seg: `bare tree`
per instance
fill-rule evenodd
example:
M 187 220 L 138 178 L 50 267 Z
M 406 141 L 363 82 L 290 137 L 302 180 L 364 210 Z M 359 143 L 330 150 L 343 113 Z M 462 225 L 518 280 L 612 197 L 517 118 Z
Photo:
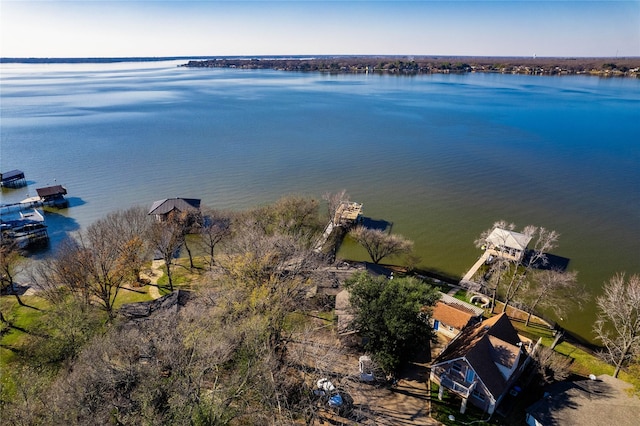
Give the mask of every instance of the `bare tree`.
M 18 268 L 23 259 L 15 243 L 7 239 L 2 239 L 0 242 L 0 290 L 14 295 L 18 303 L 22 306 L 28 306 L 23 302 L 15 288 L 15 277 L 19 272 Z
M 350 197 L 345 188 L 335 193 L 326 192 L 322 195 L 322 199 L 327 202 L 327 211 L 329 220 L 333 220 L 337 210 L 340 205 L 345 202 L 349 202 Z
M 200 230 L 200 240 L 201 244 L 208 256 L 209 260 L 209 270 L 211 270 L 215 264 L 215 248 L 223 241 L 231 235 L 231 214 L 224 214 L 215 210 L 210 210 L 205 212 L 203 219 L 203 224 Z
M 580 307 L 586 298 L 586 293 L 578 283 L 576 271 L 566 272 L 553 269 L 535 271 L 530 275 L 531 279 L 526 281 L 522 297 L 521 298 L 528 310 L 528 314 L 525 326 L 528 326 L 533 312 L 539 308 L 552 310 L 559 317 L 564 316 L 571 307 Z
M 91 297 L 89 271 L 82 266 L 81 257 L 81 248 L 76 240 L 69 237 L 61 242 L 53 255 L 40 260 L 30 273 L 30 278 L 39 289 L 41 295 L 54 304 L 64 303 L 65 296 L 69 293 L 78 300 L 80 308 L 84 310 L 90 305 Z
M 482 279 L 482 286 L 488 290 L 492 297 L 491 304 L 491 312 L 493 313 L 495 309 L 498 290 L 500 288 L 503 277 L 510 266 L 510 261 L 504 258 L 498 257 L 491 262 L 487 271 Z
M 503 312 L 506 312 L 508 306 L 515 297 L 517 296 L 526 280 L 527 274 L 532 270 L 541 266 L 545 266 L 548 264 L 547 253 L 557 246 L 557 242 L 559 235 L 556 231 L 550 230 L 540 227 L 529 225 L 522 230 L 522 234 L 531 237 L 534 242 L 533 248 L 529 249 L 525 256 L 521 257 L 513 266 L 513 271 L 510 282 L 505 290 Z
M 140 273 L 143 265 L 149 254 L 149 243 L 147 239 L 152 222 L 145 208 L 141 206 L 135 206 L 123 211 L 117 211 L 108 215 L 104 219 L 108 224 L 105 226 L 112 227 L 119 240 L 122 263 L 126 265 L 126 268 L 132 272 L 135 281 L 140 281 Z
M 116 211 L 93 223 L 83 232 L 79 233 L 76 238 L 63 241 L 54 256 L 43 261 L 35 268 L 31 277 L 49 300 L 60 302 L 64 297 L 59 289 L 66 289 L 79 299 L 85 307 L 96 300 L 112 319 L 114 315 L 113 307 L 118 294 L 124 285 L 139 278 L 139 274 L 146 250 L 146 246 L 139 232 L 146 232 L 145 215 L 135 208 L 125 211 Z
M 150 240 L 151 246 L 157 255 L 163 260 L 168 280 L 169 290 L 173 292 L 173 265 L 174 259 L 179 252 L 184 243 L 184 227 L 177 221 L 173 220 L 169 220 L 164 222 L 157 222 L 152 225 L 150 229 Z
M 538 372 L 540 375 L 543 384 L 547 384 L 564 380 L 569 377 L 572 358 L 557 353 L 552 349 L 542 345 L 533 355 Z
M 354 240 L 363 246 L 370 256 L 373 263 L 378 264 L 384 258 L 393 255 L 398 255 L 411 252 L 413 246 L 413 242 L 398 234 L 389 234 L 383 231 L 375 229 L 371 229 L 361 225 L 352 229 L 349 233 Z
M 79 236 L 75 261 L 78 267 L 82 268 L 87 273 L 89 280 L 88 284 L 90 294 L 98 299 L 102 307 L 112 319 L 114 315 L 113 307 L 119 291 L 132 275 L 130 248 L 125 236 L 120 233 L 118 228 L 113 226 L 113 217 L 120 213 L 109 214 L 106 219 L 100 219 L 88 227 L 85 233 Z M 122 252 L 125 247 L 127 252 Z
M 556 247 L 559 234 L 555 231 L 530 225 L 525 227 L 521 233 L 534 241 L 533 248 L 529 249 L 526 254 L 516 259 L 508 256 L 501 256 L 500 247 L 506 246 L 509 233 L 493 234 L 493 238 L 503 238 L 505 241 L 489 243 L 489 237 L 497 227 L 506 231 L 512 231 L 516 228 L 515 224 L 501 220 L 494 223 L 493 227 L 483 231 L 474 243 L 479 249 L 497 245 L 496 250 L 496 260 L 489 271 L 491 278 L 491 290 L 494 296 L 494 303 L 492 303 L 492 310 L 495 305 L 495 294 L 502 293 L 504 300 L 503 313 L 507 310 L 508 306 L 519 294 L 526 282 L 526 276 L 532 269 L 548 264 L 547 253 Z M 509 278 L 504 291 L 500 292 L 505 275 Z
M 484 248 L 488 243 L 488 238 L 492 233 L 494 229 L 498 228 L 510 231 L 514 230 L 517 226 L 513 223 L 509 223 L 503 220 L 498 221 L 494 222 L 493 226 L 481 232 L 480 236 L 473 242 L 477 248 Z
M 593 328 L 597 337 L 604 344 L 603 358 L 615 365 L 614 377 L 617 377 L 622 367 L 628 364 L 632 358 L 640 353 L 640 275 L 636 274 L 626 279 L 624 272 L 612 277 L 604 286 L 604 293 L 597 298 L 598 316 Z
M 265 235 L 279 234 L 292 236 L 299 240 L 300 244 L 310 247 L 316 239 L 317 234 L 321 231 L 321 225 L 318 215 L 318 201 L 300 196 L 290 195 L 281 198 L 272 204 L 255 209 L 246 213 L 245 217 L 250 218 L 261 231 Z M 243 217 L 239 220 L 245 220 Z
M 495 308 L 497 296 L 499 290 L 505 273 L 510 268 L 510 261 L 505 258 L 498 256 L 490 264 L 489 268 L 485 276 L 489 278 L 487 280 L 484 276 L 481 281 L 483 286 L 491 293 L 492 297 L 491 308 L 493 313 Z M 513 223 L 509 223 L 503 220 L 494 222 L 493 226 L 483 231 L 478 238 L 474 241 L 474 245 L 478 248 L 486 249 L 489 244 L 489 237 L 496 228 L 503 229 L 509 231 L 515 230 L 516 225 Z

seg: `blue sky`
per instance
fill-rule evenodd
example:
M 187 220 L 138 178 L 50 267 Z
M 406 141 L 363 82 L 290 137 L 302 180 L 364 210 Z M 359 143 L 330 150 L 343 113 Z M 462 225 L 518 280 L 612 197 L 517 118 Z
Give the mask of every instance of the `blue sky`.
M 189 1 L 74 1 L 24 1 L 0 0 L 0 57 L 68 57 L 252 55 L 307 55 L 338 54 L 530 56 L 640 56 L 640 1 L 552 1 L 548 0 L 474 1 L 443 0 L 391 1 L 360 0 L 356 1 L 217 1 L 211 0 Z

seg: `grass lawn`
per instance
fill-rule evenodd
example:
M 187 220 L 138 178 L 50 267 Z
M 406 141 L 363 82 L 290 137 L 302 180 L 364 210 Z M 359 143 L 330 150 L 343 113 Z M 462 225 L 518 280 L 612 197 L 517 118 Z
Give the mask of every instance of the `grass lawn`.
M 462 399 L 445 389 L 443 395 L 442 402 L 438 398 L 439 386 L 432 381 L 430 394 L 431 406 L 431 417 L 445 425 L 468 424 L 471 422 L 476 425 L 496 425 L 500 424 L 494 415 L 491 420 L 486 420 L 489 416 L 469 403 L 464 414 L 460 414 L 460 410 Z M 453 421 L 449 418 L 453 415 Z
M 9 363 L 16 358 L 16 353 L 8 348 L 14 348 L 19 347 L 28 336 L 27 332 L 33 328 L 49 305 L 48 301 L 36 296 L 22 296 L 21 299 L 25 304 L 33 307 L 20 306 L 14 296 L 2 296 L 0 299 L 0 308 L 6 320 L 11 323 L 14 327 L 9 327 L 2 323 L 2 334 L 0 340 L 0 368 L 4 368 Z
M 208 266 L 205 262 L 205 259 L 201 257 L 194 257 L 194 263 L 195 269 L 190 271 L 189 258 L 179 258 L 174 260 L 174 266 L 172 266 L 172 281 L 174 289 L 179 288 L 190 290 L 194 288 L 194 284 L 200 281 L 201 274 L 207 271 Z M 158 280 L 157 282 L 159 289 L 160 295 L 163 296 L 171 292 L 168 288 L 169 282 L 164 265 L 161 270 L 163 274 Z
M 149 286 L 143 287 L 138 287 L 130 289 L 125 288 L 121 288 L 114 304 L 114 310 L 120 308 L 123 304 L 140 302 L 152 300 L 152 297 L 149 293 Z

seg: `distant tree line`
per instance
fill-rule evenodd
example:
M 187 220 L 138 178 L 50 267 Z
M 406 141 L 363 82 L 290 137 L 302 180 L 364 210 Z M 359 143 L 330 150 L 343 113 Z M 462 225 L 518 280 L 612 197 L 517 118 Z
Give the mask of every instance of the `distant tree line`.
M 504 58 L 482 57 L 403 57 L 371 56 L 357 57 L 347 56 L 339 57 L 323 57 L 306 59 L 296 58 L 281 59 L 265 58 L 243 58 L 192 60 L 182 66 L 189 67 L 235 68 L 250 69 L 271 69 L 288 71 L 342 73 L 368 73 L 415 74 L 485 72 L 517 74 L 552 75 L 573 74 L 590 74 L 602 76 L 625 76 L 638 77 L 640 69 L 640 58 L 616 58 L 614 63 L 611 58 Z

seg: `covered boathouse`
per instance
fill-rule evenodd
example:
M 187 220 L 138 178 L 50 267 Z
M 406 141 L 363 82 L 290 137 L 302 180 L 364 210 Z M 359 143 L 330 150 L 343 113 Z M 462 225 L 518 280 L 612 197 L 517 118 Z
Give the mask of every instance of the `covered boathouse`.
M 36 191 L 40 199 L 43 204 L 48 205 L 59 208 L 63 208 L 68 207 L 68 202 L 64 197 L 67 193 L 66 188 L 60 185 L 53 186 L 41 188 L 37 188 Z
M 25 173 L 19 170 L 12 170 L 4 173 L 0 173 L 0 186 L 4 187 L 13 188 L 17 188 L 22 187 L 27 185 L 26 179 L 24 174 Z
M 155 201 L 152 205 L 147 215 L 153 215 L 158 222 L 163 222 L 168 220 L 173 215 L 182 213 L 190 215 L 199 216 L 200 214 L 200 207 L 201 201 L 200 199 L 178 198 L 169 198 Z

